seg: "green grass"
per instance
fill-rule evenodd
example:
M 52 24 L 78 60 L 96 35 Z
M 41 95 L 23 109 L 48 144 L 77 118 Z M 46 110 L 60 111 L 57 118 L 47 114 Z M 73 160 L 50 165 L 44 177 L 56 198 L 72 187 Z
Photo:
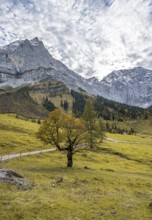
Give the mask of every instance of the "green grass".
M 38 131 L 39 127 L 40 126 L 36 123 L 19 119 L 14 117 L 14 115 L 10 115 L 0 114 L 0 155 L 22 152 L 30 151 L 40 149 L 46 148 L 49 146 L 46 146 L 36 138 L 36 132 Z
M 105 142 L 103 145 L 104 150 L 113 153 L 120 153 L 120 157 L 122 154 L 122 158 L 123 156 L 130 160 L 133 160 L 141 163 L 148 164 L 152 166 L 152 139 L 148 137 L 149 138 L 145 138 L 138 136 L 129 135 L 111 134 L 107 134 L 108 137 L 113 139 L 117 141 L 115 142 L 108 143 L 110 142 L 106 141 Z M 118 141 L 120 141 L 121 142 L 116 142 Z
M 62 152 L 58 152 L 46 153 L 14 159 L 1 163 L 0 167 L 12 169 L 27 178 L 33 185 L 32 189 L 26 191 L 18 190 L 13 186 L 4 183 L 0 183 L 0 219 L 5 220 L 18 220 L 22 219 L 27 220 L 98 220 L 152 220 L 152 210 L 149 205 L 152 201 L 152 165 L 151 161 L 152 149 L 149 138 L 144 138 L 137 136 L 117 135 L 107 134 L 107 137 L 122 141 L 140 142 L 142 144 L 130 143 L 116 143 L 105 140 L 102 144 L 99 144 L 96 150 L 90 151 L 85 151 L 74 155 L 74 165 L 72 169 L 66 167 L 66 155 Z M 13 118 L 12 116 L 8 116 L 2 115 L 5 120 L 4 125 L 10 126 L 10 133 L 15 127 L 30 133 L 29 139 L 33 140 L 32 148 L 34 145 L 34 135 L 38 128 L 37 124 Z M 63 182 L 57 185 L 56 178 L 63 175 Z M 12 120 L 12 124 L 7 123 L 7 119 Z M 16 150 L 20 147 L 17 141 Z M 10 135 L 8 141 L 10 144 Z M 14 124 L 16 121 L 16 127 Z
M 148 143 L 152 144 L 152 136 L 151 138 L 150 134 L 147 136 L 143 136 L 142 134 L 132 135 L 128 135 L 116 134 L 108 133 L 107 135 L 108 137 L 113 139 L 116 140 L 121 141 L 136 142 L 136 143 L 140 142 L 144 143 Z M 151 133 L 152 135 L 152 130 Z

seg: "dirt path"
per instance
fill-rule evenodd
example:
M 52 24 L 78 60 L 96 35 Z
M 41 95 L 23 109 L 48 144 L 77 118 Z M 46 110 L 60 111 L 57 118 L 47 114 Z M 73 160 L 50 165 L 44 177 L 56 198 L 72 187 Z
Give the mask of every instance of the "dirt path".
M 152 145 L 152 142 L 141 142 L 135 141 L 131 141 L 123 140 L 125 141 L 121 140 L 116 140 L 111 138 L 107 138 L 107 137 L 104 139 L 113 143 L 123 143 L 136 144 L 141 144 Z
M 30 155 L 39 154 L 39 153 L 52 152 L 56 151 L 56 148 L 52 148 L 54 149 L 47 149 L 34 151 L 22 153 L 12 154 L 1 156 L 0 155 L 0 160 L 1 162 L 4 161 L 19 157 Z

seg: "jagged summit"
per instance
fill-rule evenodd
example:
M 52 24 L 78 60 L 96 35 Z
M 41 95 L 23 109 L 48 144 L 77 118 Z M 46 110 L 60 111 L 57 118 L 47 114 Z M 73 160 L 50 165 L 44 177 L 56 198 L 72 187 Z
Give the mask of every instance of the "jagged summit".
M 11 49 L 9 52 L 9 48 L 10 48 L 8 45 L 7 50 L 8 56 L 15 65 L 19 73 L 22 73 L 29 70 L 36 69 L 42 67 L 47 68 L 51 67 L 50 62 L 50 61 L 52 58 L 52 57 L 46 49 L 43 44 L 43 42 L 38 40 L 38 38 L 33 38 L 35 39 L 29 40 L 28 39 L 19 42 L 11 45 Z M 13 49 L 12 51 L 12 47 L 13 45 Z
M 57 60 L 55 60 L 44 46 L 43 42 L 36 37 L 34 39 L 30 40 L 27 39 L 23 41 L 16 41 L 0 49 L 0 87 L 9 86 L 13 87 L 17 87 L 28 83 L 40 81 L 48 78 L 52 78 L 67 84 L 70 88 L 74 88 L 81 87 L 84 82 L 83 78 L 67 68 L 64 64 Z M 80 84 L 79 86 L 79 82 L 81 82 Z
M 90 77 L 92 78 L 88 78 L 87 81 L 91 84 L 99 83 L 98 79 L 95 77 Z
M 50 62 L 50 61 L 52 58 L 52 57 L 49 53 L 44 46 L 43 42 L 41 41 L 36 37 L 31 40 L 26 39 L 26 40 L 17 41 L 13 42 L 8 45 L 4 46 L 5 47 L 0 48 L 0 55 L 4 57 L 4 54 L 9 58 L 12 63 L 16 66 L 17 71 L 21 73 L 28 70 L 32 69 L 36 69 L 40 67 L 44 67 L 47 68 L 51 67 Z M 3 59 L 0 59 L 0 63 L 2 60 Z
M 142 107 L 146 108 L 151 105 L 152 105 L 152 71 L 141 67 L 136 67 L 132 69 L 127 69 L 116 71 L 114 71 L 103 79 L 100 83 L 105 88 L 105 92 L 104 97 L 118 102 L 125 103 L 129 105 L 133 105 Z
M 27 39 L 23 40 L 18 40 L 11 43 L 7 45 L 4 45 L 6 46 L 0 48 L 1 49 L 2 49 L 9 53 L 12 52 L 13 52 L 21 45 L 26 45 L 30 44 L 28 45 L 39 46 L 37 45 L 43 42 L 39 40 L 38 37 L 36 37 L 30 40 Z

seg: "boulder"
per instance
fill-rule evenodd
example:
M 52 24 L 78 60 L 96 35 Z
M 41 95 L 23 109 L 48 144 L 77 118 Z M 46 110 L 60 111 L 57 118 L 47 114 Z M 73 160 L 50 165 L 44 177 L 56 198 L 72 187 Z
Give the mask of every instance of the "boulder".
M 0 169 L 0 182 L 4 182 L 8 183 L 12 185 L 14 185 L 18 188 L 16 189 L 27 190 L 31 188 L 31 185 L 28 180 L 27 180 L 23 177 L 15 172 L 15 171 L 4 169 Z

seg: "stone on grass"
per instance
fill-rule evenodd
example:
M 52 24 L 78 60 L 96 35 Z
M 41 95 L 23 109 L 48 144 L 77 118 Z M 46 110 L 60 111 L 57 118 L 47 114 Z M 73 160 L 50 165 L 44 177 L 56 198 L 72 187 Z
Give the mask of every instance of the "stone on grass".
M 12 185 L 15 185 L 17 189 L 26 190 L 30 189 L 31 187 L 31 185 L 28 180 L 27 180 L 23 177 L 15 172 L 15 171 L 4 169 L 0 169 L 0 182 L 3 182 L 8 183 Z
M 151 208 L 152 210 L 152 202 L 149 203 L 149 208 Z
M 56 183 L 59 184 L 63 182 L 63 176 L 59 176 L 58 178 L 57 176 Z

